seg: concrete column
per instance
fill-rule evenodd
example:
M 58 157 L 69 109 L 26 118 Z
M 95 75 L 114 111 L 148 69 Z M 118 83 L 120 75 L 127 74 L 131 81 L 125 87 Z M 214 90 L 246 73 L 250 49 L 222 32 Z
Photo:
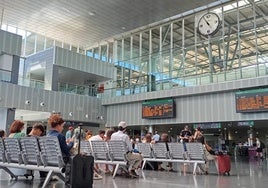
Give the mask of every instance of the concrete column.
M 58 82 L 59 78 L 58 80 L 59 75 L 58 77 L 59 73 L 59 69 L 58 66 L 53 66 L 52 72 L 52 76 L 51 89 L 53 91 L 58 91 Z
M 18 56 L 13 55 L 12 68 L 11 79 L 11 83 L 16 84 L 18 84 L 19 68 L 20 62 L 20 57 Z
M 0 129 L 5 130 L 6 134 L 10 134 L 9 133 L 8 131 L 10 126 L 14 120 L 15 116 L 15 109 L 11 108 L 0 108 L 0 118 L 1 120 Z

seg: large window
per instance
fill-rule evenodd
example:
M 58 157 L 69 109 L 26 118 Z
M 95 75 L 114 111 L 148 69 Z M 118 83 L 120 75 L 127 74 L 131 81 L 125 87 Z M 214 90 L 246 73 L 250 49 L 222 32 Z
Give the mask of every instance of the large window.
M 190 87 L 194 86 L 249 78 L 267 75 L 268 69 L 267 57 L 268 42 L 268 27 L 266 15 L 268 15 L 268 1 L 254 0 L 256 1 L 238 0 L 200 12 L 200 9 L 187 16 L 182 16 L 176 19 L 156 26 L 141 30 L 135 33 L 130 32 L 125 34 L 120 38 L 116 38 L 113 46 L 114 62 L 117 69 L 117 78 L 114 90 L 116 95 L 125 95 L 172 88 L 177 87 Z M 199 21 L 202 16 L 210 11 L 217 14 L 221 21 L 221 25 L 214 34 L 209 36 L 201 35 L 197 27 Z

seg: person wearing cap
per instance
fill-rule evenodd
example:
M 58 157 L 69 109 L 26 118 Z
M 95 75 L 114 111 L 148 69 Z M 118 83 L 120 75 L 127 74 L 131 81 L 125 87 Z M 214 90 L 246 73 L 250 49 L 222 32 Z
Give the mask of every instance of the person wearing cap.
M 121 140 L 126 143 L 127 149 L 128 151 L 126 157 L 128 161 L 129 165 L 129 169 L 128 170 L 130 175 L 134 177 L 138 177 L 138 176 L 135 171 L 137 169 L 138 169 L 141 164 L 143 160 L 143 158 L 141 154 L 140 153 L 136 153 L 132 152 L 133 149 L 132 144 L 129 137 L 126 133 L 126 130 L 127 126 L 126 122 L 122 121 L 118 124 L 118 131 L 116 132 L 111 135 L 111 140 Z

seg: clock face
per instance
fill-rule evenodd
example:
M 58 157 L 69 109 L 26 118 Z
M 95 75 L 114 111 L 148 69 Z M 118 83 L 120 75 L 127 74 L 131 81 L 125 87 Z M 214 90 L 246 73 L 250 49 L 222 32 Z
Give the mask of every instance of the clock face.
M 220 20 L 219 16 L 215 13 L 206 13 L 199 19 L 198 26 L 197 26 L 200 33 L 201 34 L 206 36 L 208 35 L 212 35 L 216 33 L 216 32 L 219 28 L 220 24 Z

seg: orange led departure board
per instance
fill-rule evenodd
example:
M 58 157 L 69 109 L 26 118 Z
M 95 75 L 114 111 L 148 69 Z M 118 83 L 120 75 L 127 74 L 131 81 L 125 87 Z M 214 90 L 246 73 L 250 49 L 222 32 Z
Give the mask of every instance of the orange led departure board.
M 257 90 L 252 90 L 240 92 L 238 92 L 235 94 L 236 100 L 236 111 L 239 112 L 255 112 L 268 111 L 268 89 L 259 89 Z
M 173 99 L 163 99 L 159 100 L 155 100 L 147 101 L 142 103 L 142 118 L 152 119 L 157 118 L 171 118 L 175 117 L 176 113 L 175 103 Z

